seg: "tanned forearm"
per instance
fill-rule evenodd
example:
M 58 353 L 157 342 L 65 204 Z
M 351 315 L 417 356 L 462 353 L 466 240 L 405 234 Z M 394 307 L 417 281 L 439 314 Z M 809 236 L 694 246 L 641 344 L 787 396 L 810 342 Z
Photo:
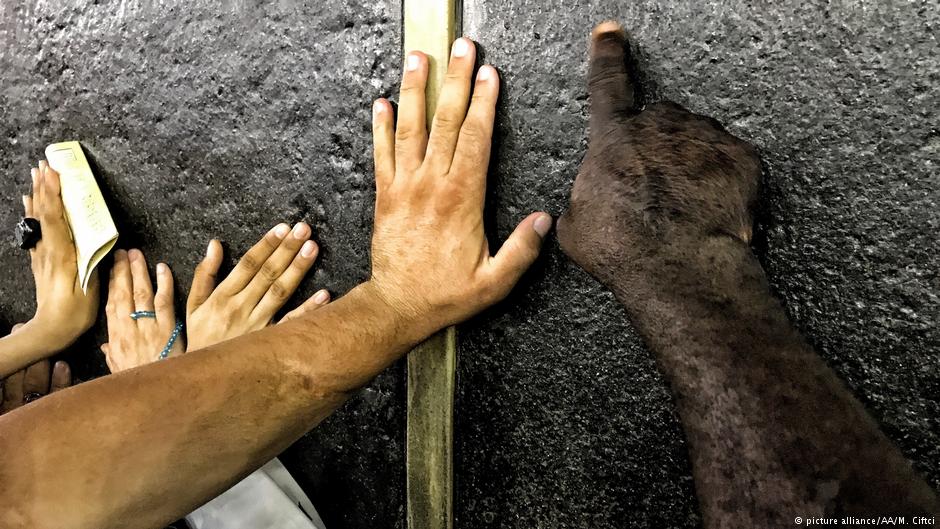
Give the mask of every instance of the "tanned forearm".
M 4 491 L 0 498 L 0 527 L 94 528 L 159 527 L 188 513 L 276 455 L 338 407 L 351 393 L 408 350 L 427 331 L 404 321 L 364 284 L 330 305 L 298 319 L 177 358 L 106 377 L 49 396 L 29 407 L 0 417 L 0 454 L 17 454 L 0 459 L 0 478 Z
M 793 328 L 778 301 L 771 295 L 762 269 L 745 243 L 726 237 L 714 237 L 702 254 L 719 257 L 697 261 L 687 258 L 672 267 L 666 259 L 658 279 L 639 290 L 635 284 L 613 286 L 671 383 L 688 441 L 702 510 L 708 527 L 776 527 L 791 523 L 796 516 L 807 518 L 844 514 L 867 516 L 940 514 L 937 498 L 843 384 Z M 710 278 L 709 284 L 684 278 Z

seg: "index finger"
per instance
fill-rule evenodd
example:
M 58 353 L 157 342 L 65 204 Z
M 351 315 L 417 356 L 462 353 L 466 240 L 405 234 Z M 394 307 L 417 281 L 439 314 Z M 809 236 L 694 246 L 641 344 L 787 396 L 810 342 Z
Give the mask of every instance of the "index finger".
M 266 261 L 275 251 L 280 246 L 281 242 L 290 231 L 290 226 L 282 222 L 267 232 L 258 243 L 246 252 L 225 280 L 223 280 L 216 290 L 230 296 L 235 295 L 245 288 L 258 273 Z
M 23 382 L 23 390 L 25 395 L 34 394 L 44 395 L 48 393 L 50 380 L 50 372 L 51 368 L 48 360 L 44 359 L 29 366 L 26 370 Z

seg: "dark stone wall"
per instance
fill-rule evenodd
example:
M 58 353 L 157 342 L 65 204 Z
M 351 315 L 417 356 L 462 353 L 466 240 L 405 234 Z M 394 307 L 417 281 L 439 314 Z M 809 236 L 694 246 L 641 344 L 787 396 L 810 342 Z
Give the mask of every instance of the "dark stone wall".
M 587 33 L 596 21 L 617 17 L 630 30 L 645 100 L 671 99 L 716 119 L 760 148 L 767 168 L 756 250 L 796 323 L 935 488 L 940 486 L 940 279 L 938 194 L 940 58 L 933 38 L 940 16 L 929 2 L 662 2 L 464 1 L 464 29 L 501 71 L 503 86 L 489 199 L 492 234 L 500 240 L 532 209 L 562 212 L 585 145 Z M 373 196 L 370 154 L 369 102 L 395 91 L 400 65 L 400 5 L 396 2 L 235 3 L 223 9 L 209 2 L 134 3 L 65 1 L 54 4 L 11 1 L 0 4 L 0 169 L 3 173 L 0 227 L 13 225 L 29 171 L 48 142 L 79 138 L 93 158 L 126 247 L 140 246 L 150 258 L 167 261 L 177 277 L 179 307 L 209 237 L 221 237 L 235 258 L 278 221 L 308 220 L 323 248 L 321 261 L 294 302 L 325 286 L 338 295 L 366 277 Z M 551 239 L 545 253 L 510 299 L 461 327 L 457 435 L 458 527 L 506 527 L 695 527 L 699 521 L 684 443 L 667 387 L 613 296 L 565 259 Z M 399 363 L 281 457 L 313 499 L 330 528 L 404 527 L 404 371 Z M 27 258 L 7 245 L 0 245 L 0 319 L 9 324 L 28 318 L 33 308 Z M 104 372 L 101 326 L 67 354 L 84 380 Z

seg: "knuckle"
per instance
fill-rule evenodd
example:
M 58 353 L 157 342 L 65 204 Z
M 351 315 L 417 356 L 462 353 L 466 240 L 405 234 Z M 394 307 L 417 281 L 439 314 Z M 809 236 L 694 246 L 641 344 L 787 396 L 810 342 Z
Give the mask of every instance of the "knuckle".
M 435 115 L 434 122 L 434 127 L 440 129 L 451 130 L 458 129 L 463 123 L 462 116 L 454 112 L 446 111 L 440 111 Z
M 135 287 L 133 293 L 135 301 L 150 301 L 151 296 L 149 291 L 141 287 Z
M 405 99 L 406 97 L 419 96 L 423 96 L 424 92 L 423 87 L 414 76 L 405 76 L 400 91 L 400 99 Z
M 477 121 L 468 120 L 464 123 L 460 133 L 462 138 L 475 144 L 480 143 L 485 141 L 487 136 L 487 129 Z
M 275 267 L 271 262 L 265 262 L 261 267 L 258 273 L 265 280 L 270 282 L 274 282 L 280 275 L 279 271 Z
M 154 299 L 154 303 L 156 307 L 167 308 L 172 305 L 171 297 L 166 294 L 157 294 Z
M 286 300 L 290 295 L 289 291 L 280 281 L 276 281 L 270 286 L 269 292 L 272 296 L 274 298 L 281 301 Z
M 459 70 L 448 70 L 445 74 L 444 82 L 448 84 L 455 84 L 462 85 L 466 83 L 469 79 L 467 73 L 458 69 Z
M 239 265 L 248 271 L 253 272 L 257 271 L 262 265 L 256 257 L 250 253 L 248 253 L 240 260 Z
M 419 131 L 417 127 L 403 124 L 401 124 L 396 131 L 396 151 L 400 152 L 403 147 L 402 142 L 412 142 L 419 139 Z

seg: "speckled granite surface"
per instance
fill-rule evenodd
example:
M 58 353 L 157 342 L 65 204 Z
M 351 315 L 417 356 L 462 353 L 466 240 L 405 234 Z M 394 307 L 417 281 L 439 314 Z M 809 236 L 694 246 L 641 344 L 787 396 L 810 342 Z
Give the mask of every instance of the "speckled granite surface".
M 617 17 L 630 31 L 647 101 L 667 98 L 722 121 L 730 130 L 760 147 L 766 165 L 764 201 L 757 250 L 796 323 L 934 486 L 940 486 L 940 217 L 937 166 L 940 161 L 938 11 L 932 2 L 658 2 L 464 1 L 464 28 L 501 72 L 504 86 L 490 194 L 491 230 L 501 240 L 529 210 L 562 212 L 585 145 L 587 32 L 596 21 Z M 0 5 L 0 164 L 3 174 L 0 225 L 11 226 L 33 162 L 47 143 L 69 137 L 84 141 L 125 238 L 174 267 L 181 297 L 209 237 L 222 237 L 233 254 L 239 254 L 277 221 L 306 219 L 324 248 L 322 262 L 300 292 L 307 296 L 323 285 L 340 294 L 366 276 L 373 195 L 368 117 L 370 99 L 394 91 L 400 62 L 400 6 L 395 2 L 282 2 L 275 7 L 239 1 L 223 9 L 210 2 L 6 2 Z M 457 452 L 458 528 L 695 527 L 699 522 L 684 444 L 665 383 L 612 297 L 566 259 L 551 240 L 544 256 L 509 300 L 460 328 Z M 282 457 L 333 529 L 404 527 L 404 375 L 398 364 Z M 32 312 L 27 260 L 7 245 L 0 245 L 0 319 L 12 324 Z M 86 379 L 103 372 L 96 331 L 68 355 Z

